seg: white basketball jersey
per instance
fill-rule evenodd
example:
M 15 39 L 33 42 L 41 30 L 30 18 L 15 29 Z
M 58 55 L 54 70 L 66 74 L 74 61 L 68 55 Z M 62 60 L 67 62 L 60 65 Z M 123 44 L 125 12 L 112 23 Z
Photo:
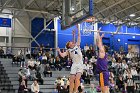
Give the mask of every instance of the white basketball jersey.
M 68 49 L 69 55 L 70 53 L 70 58 L 71 58 L 73 63 L 83 63 L 82 57 L 83 59 L 82 54 L 80 47 L 77 46 L 77 44 L 74 48 L 70 49 Z

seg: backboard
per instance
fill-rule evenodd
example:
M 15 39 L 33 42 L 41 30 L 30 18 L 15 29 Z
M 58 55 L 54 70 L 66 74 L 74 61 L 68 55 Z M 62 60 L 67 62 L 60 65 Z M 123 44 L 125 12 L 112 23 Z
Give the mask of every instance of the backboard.
M 63 0 L 63 8 L 61 24 L 61 28 L 64 29 L 68 28 L 74 25 L 83 21 L 84 20 L 85 20 L 90 17 L 93 16 L 93 0 Z

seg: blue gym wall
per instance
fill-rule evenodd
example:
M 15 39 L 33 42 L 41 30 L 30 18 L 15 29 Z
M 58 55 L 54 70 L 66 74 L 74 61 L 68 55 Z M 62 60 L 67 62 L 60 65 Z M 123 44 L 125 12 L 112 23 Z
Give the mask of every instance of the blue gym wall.
M 36 40 L 40 45 L 43 44 L 44 44 L 45 47 L 49 42 L 50 46 L 50 47 L 54 48 L 55 39 L 54 38 L 54 34 L 55 36 L 54 31 L 50 31 L 44 30 L 36 39 Z M 44 27 L 44 19 L 42 18 L 36 18 L 32 20 L 31 27 L 31 33 L 34 38 Z M 54 22 L 53 22 L 46 28 L 53 29 L 54 29 Z M 31 45 L 33 47 L 37 47 L 37 44 L 33 41 Z M 50 22 L 46 22 L 46 24 L 48 23 Z
M 119 50 L 120 46 L 123 46 L 124 49 L 127 53 L 128 49 L 128 45 L 139 45 L 140 47 L 140 36 L 132 35 L 117 35 L 105 34 L 106 41 L 105 39 L 103 40 L 104 44 L 108 43 L 106 44 L 110 45 L 110 48 L 117 51 Z M 123 25 L 119 31 L 125 33 L 126 33 L 127 30 L 127 33 L 135 33 L 140 34 L 140 28 L 136 27 L 128 27 L 124 25 Z M 98 25 L 99 29 L 101 26 L 101 30 L 104 31 L 108 31 L 115 32 L 117 28 L 117 26 L 115 26 L 112 24 L 107 24 L 107 25 L 99 23 Z M 118 42 L 118 39 L 120 39 L 120 42 Z M 135 38 L 132 37 L 135 36 Z
M 105 34 L 104 38 L 103 39 L 103 43 L 106 45 L 110 46 L 111 49 L 118 51 L 120 47 L 120 46 L 124 46 L 123 47 L 126 52 L 128 50 L 128 46 L 129 44 L 132 45 L 139 45 L 140 47 L 140 36 L 136 36 L 136 34 L 134 39 L 133 36 L 134 35 L 117 35 Z M 76 30 L 76 32 L 78 31 L 77 30 L 76 26 L 74 26 L 65 30 L 61 30 L 61 26 L 60 22 L 62 21 L 58 20 L 58 47 L 63 48 L 65 48 L 65 45 L 67 41 L 71 41 L 73 36 L 72 35 L 72 31 L 75 30 Z M 44 44 L 45 46 L 49 43 L 51 47 L 54 47 L 55 41 L 54 36 L 55 38 L 55 35 L 53 31 L 43 31 L 36 40 L 40 43 L 38 44 Z M 44 27 L 44 19 L 42 18 L 35 18 L 32 22 L 32 32 L 31 32 L 33 37 L 35 37 Z M 82 34 L 83 31 L 81 31 L 81 48 L 82 48 L 87 44 L 89 45 L 94 43 L 93 36 L 93 32 L 92 34 L 87 36 Z M 120 30 L 120 32 L 126 33 L 127 30 L 127 33 L 135 33 L 140 34 L 140 28 L 136 27 L 128 27 L 124 25 L 123 25 Z M 99 23 L 98 25 L 99 29 L 101 26 L 101 30 L 104 31 L 108 31 L 115 32 L 117 28 L 117 26 L 115 26 L 112 24 L 107 24 L 107 25 Z M 54 22 L 53 22 L 46 28 L 53 29 L 54 27 Z M 36 47 L 37 46 L 35 42 L 32 42 L 32 47 Z M 120 42 L 118 42 L 118 39 L 120 39 Z M 76 34 L 77 36 L 77 32 Z
M 74 26 L 65 30 L 61 30 L 61 26 L 60 22 L 62 21 L 58 20 L 58 46 L 61 48 L 65 48 L 65 46 L 66 42 L 71 41 L 72 41 L 72 36 L 73 38 L 72 33 L 73 32 L 71 31 L 76 30 L 76 32 L 78 31 L 77 30 L 76 26 Z M 93 34 L 93 32 L 91 35 L 87 36 L 82 34 L 82 30 L 81 32 L 81 43 L 80 47 L 82 48 L 86 45 L 84 44 L 88 44 L 89 45 L 94 43 L 93 37 L 94 39 Z M 77 37 L 77 32 L 76 35 L 76 36 Z M 78 39 L 76 38 L 76 41 Z

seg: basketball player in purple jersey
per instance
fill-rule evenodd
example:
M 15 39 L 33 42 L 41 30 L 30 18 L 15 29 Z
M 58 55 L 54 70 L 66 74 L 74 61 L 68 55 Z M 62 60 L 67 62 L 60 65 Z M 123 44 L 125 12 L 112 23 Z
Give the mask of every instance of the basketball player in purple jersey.
M 69 55 L 69 56 L 72 60 L 73 63 L 71 68 L 70 77 L 70 86 L 69 93 L 76 93 L 78 92 L 78 88 L 80 85 L 80 81 L 81 75 L 83 72 L 83 61 L 82 57 L 83 59 L 82 53 L 80 48 L 80 44 L 81 40 L 80 30 L 77 24 L 78 32 L 78 38 L 76 44 L 73 40 L 73 42 L 71 41 L 67 42 L 66 45 L 67 51 L 62 53 L 58 47 L 57 51 L 59 52 L 60 56 L 64 57 L 68 55 Z
M 99 74 L 99 82 L 102 93 L 109 93 L 109 73 L 107 65 L 108 64 L 107 60 L 107 56 L 106 51 L 107 51 L 107 47 L 103 45 L 102 40 L 102 39 L 104 35 L 103 33 L 100 37 L 100 28 L 97 33 L 97 45 L 99 49 L 98 57 L 96 65 L 96 69 L 98 74 Z

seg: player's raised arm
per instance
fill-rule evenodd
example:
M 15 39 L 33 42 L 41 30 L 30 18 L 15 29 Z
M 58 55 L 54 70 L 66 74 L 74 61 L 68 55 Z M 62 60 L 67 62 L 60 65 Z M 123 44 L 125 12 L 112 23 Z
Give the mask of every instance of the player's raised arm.
M 75 43 L 79 46 L 80 46 L 81 40 L 81 35 L 78 23 L 77 25 L 78 33 L 77 43 Z
M 60 56 L 64 58 L 64 57 L 68 55 L 68 54 L 69 53 L 65 52 L 62 53 L 59 48 L 55 49 L 57 50 Z
M 74 44 L 76 42 L 75 38 L 76 40 L 75 35 L 75 30 L 72 31 L 73 39 Z
M 104 35 L 103 33 L 100 37 L 100 28 L 97 32 L 97 45 L 99 49 L 99 56 L 100 58 L 104 58 L 105 54 L 105 50 L 103 44 L 102 39 Z

